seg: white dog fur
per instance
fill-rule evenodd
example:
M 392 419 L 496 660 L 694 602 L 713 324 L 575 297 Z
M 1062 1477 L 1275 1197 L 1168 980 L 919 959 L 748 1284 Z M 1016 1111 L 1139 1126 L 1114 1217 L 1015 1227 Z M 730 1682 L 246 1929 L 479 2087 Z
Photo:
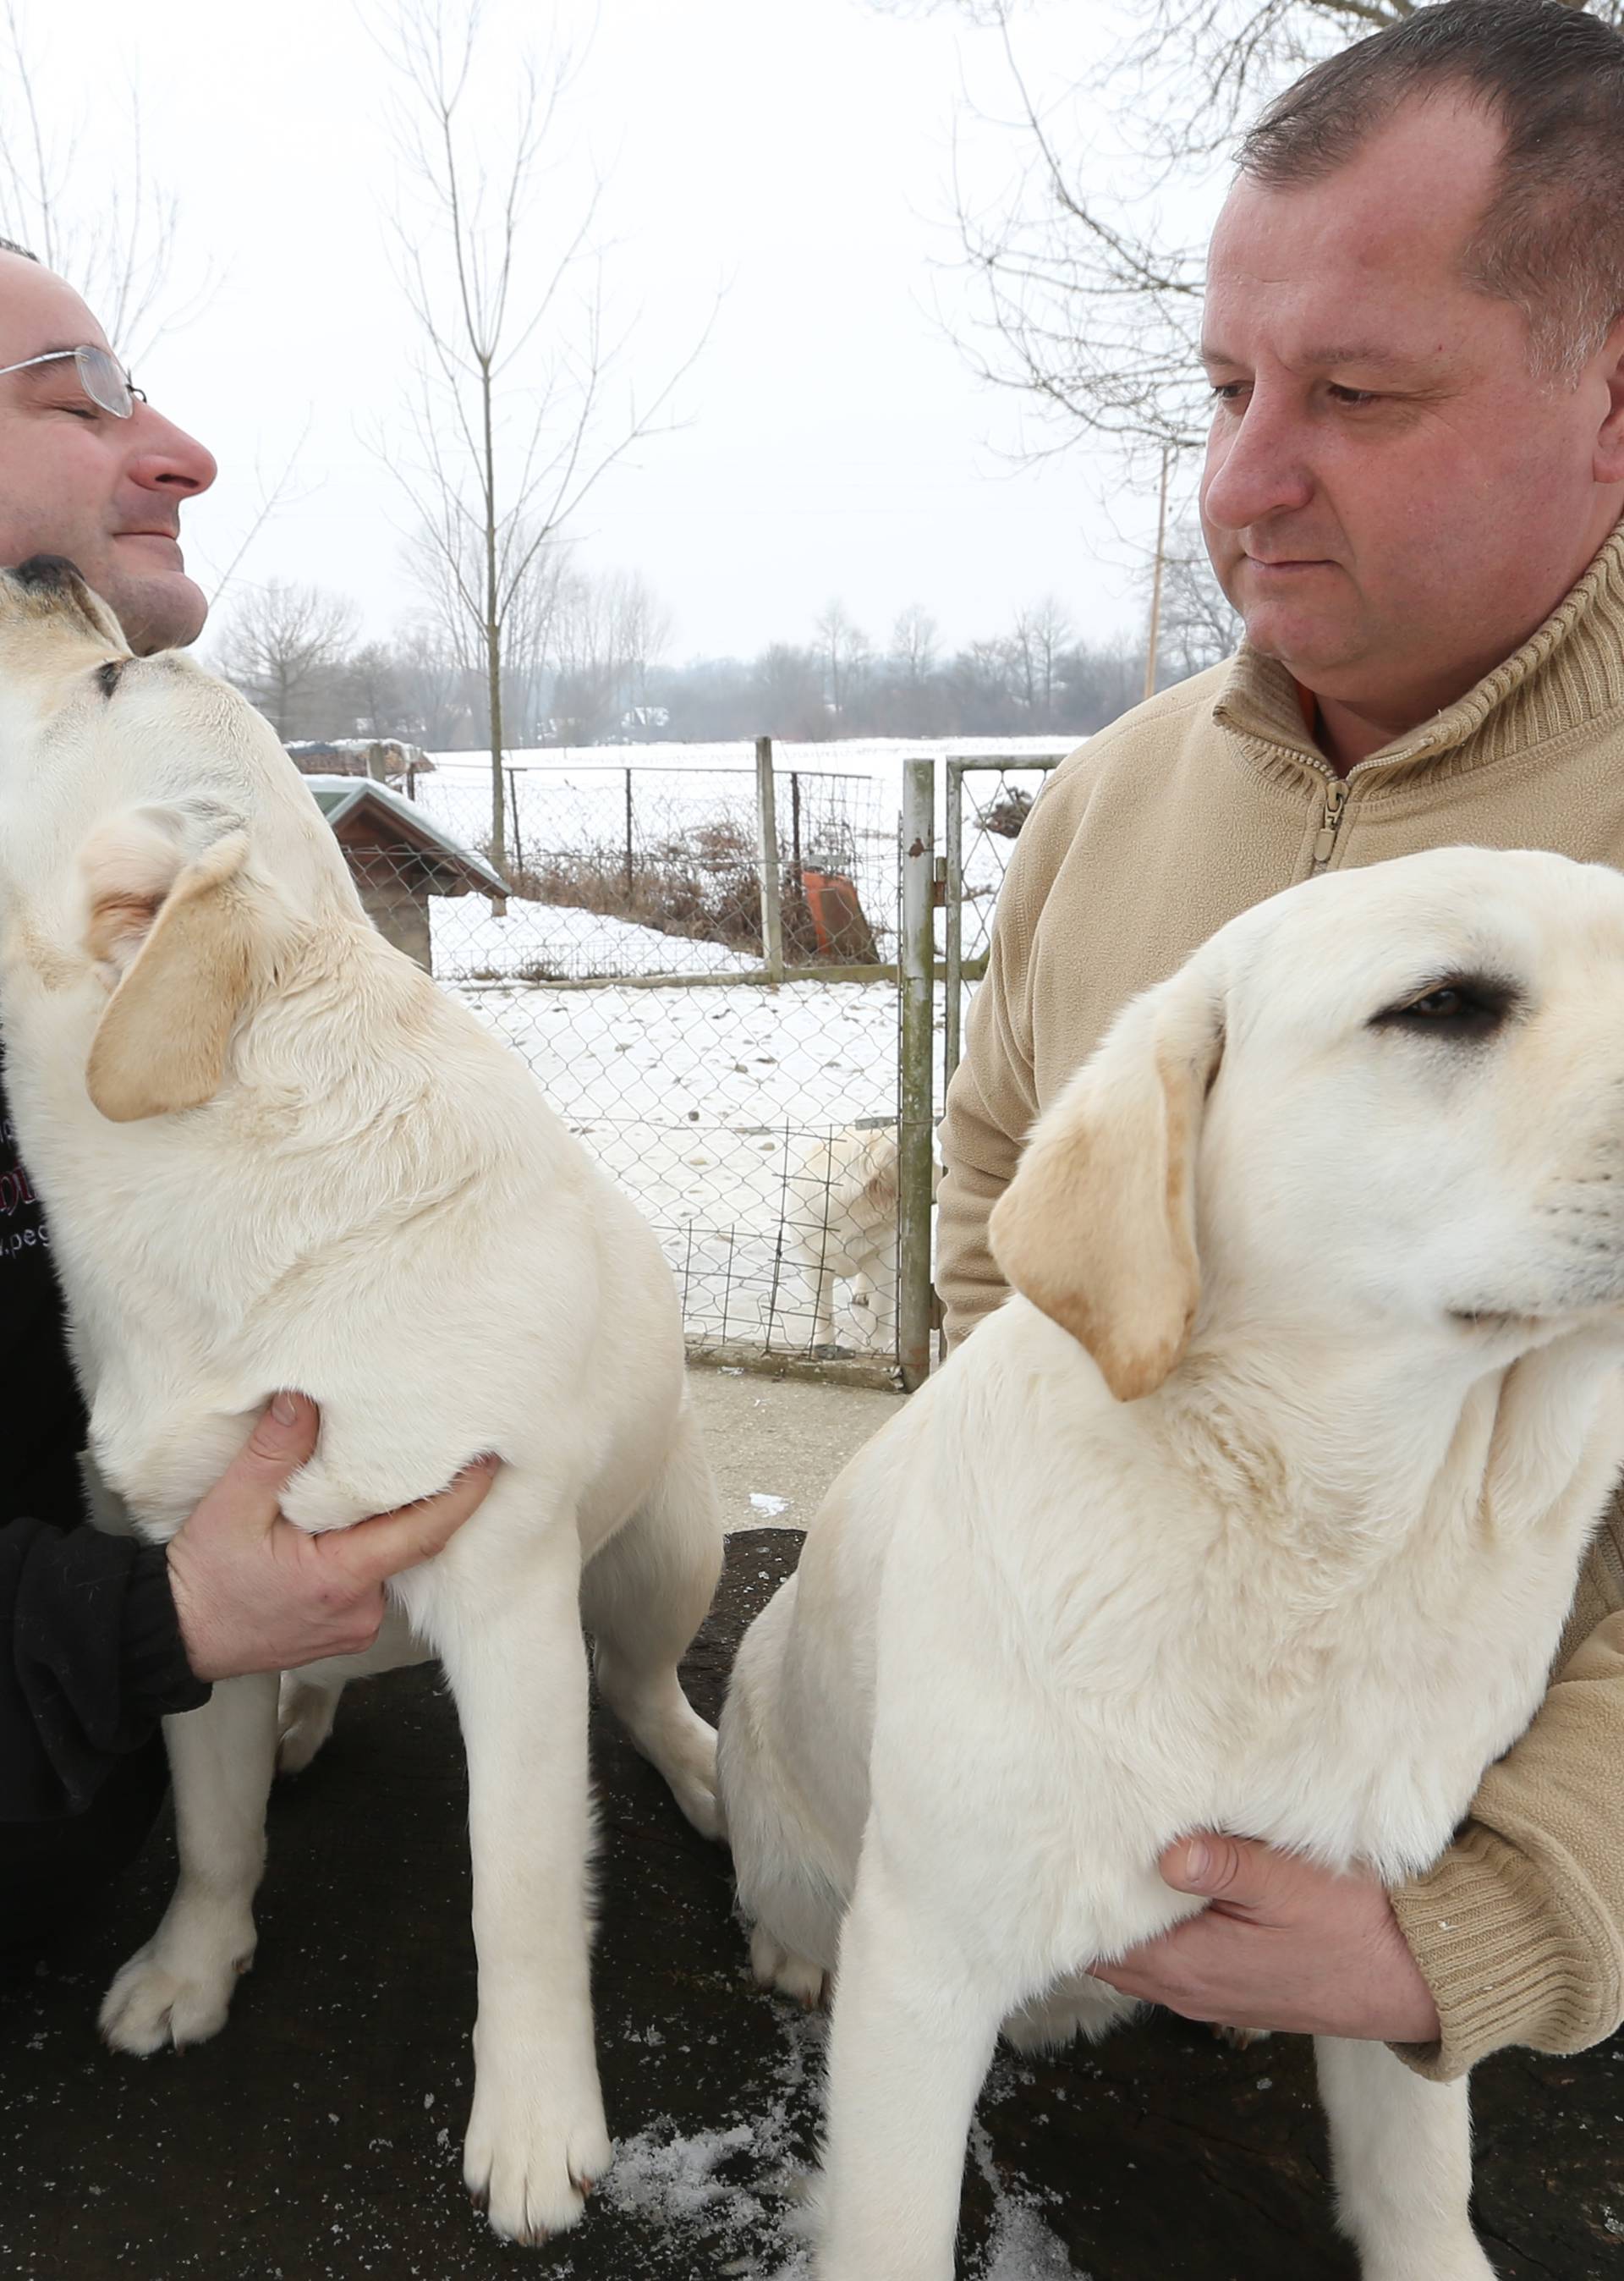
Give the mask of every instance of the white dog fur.
M 287 1758 L 302 1764 L 322 1737 L 345 1678 L 437 1652 L 453 1688 L 468 1752 L 479 2006 L 465 2175 L 501 2235 L 534 2241 L 570 2224 L 610 2160 L 589 2007 L 586 1618 L 601 1689 L 699 1829 L 717 1833 L 712 1735 L 682 1697 L 675 1665 L 711 1599 L 721 1542 L 711 1477 L 683 1393 L 683 1347 L 673 1281 L 650 1230 L 554 1119 L 525 1066 L 370 926 L 329 827 L 266 723 L 184 656 L 131 659 L 115 622 L 67 567 L 46 561 L 0 576 L 0 1000 L 19 1143 L 50 1213 L 99 1469 L 150 1540 L 166 1541 L 221 1472 L 273 1389 L 298 1388 L 321 1405 L 320 1442 L 283 1499 L 291 1520 L 323 1531 L 434 1492 L 481 1450 L 504 1461 L 484 1504 L 443 1554 L 396 1580 L 386 1634 L 370 1655 L 302 1672 L 290 1695 Z M 166 1723 L 181 1851 L 180 1884 L 157 1934 L 117 1976 L 101 2014 L 108 2042 L 135 2053 L 213 2035 L 252 1950 L 266 1803 L 279 1740 L 275 1676 L 218 1682 L 205 1708 Z
M 1000 2025 L 1028 2045 L 1101 2032 L 1134 2008 L 1083 1969 L 1159 1933 L 1201 1905 L 1162 1884 L 1157 1858 L 1181 1834 L 1216 1827 L 1397 1881 L 1434 1860 L 1540 1699 L 1587 1542 L 1624 1456 L 1624 878 L 1545 854 L 1452 849 L 1313 880 L 1246 913 L 1124 1015 L 1037 1127 L 991 1228 L 1013 1295 L 841 1474 L 811 1528 L 799 1568 L 745 1636 L 720 1728 L 720 1774 L 758 1975 L 807 1999 L 835 1967 L 819 2281 L 950 2281 L 966 2130 Z M 1370 2281 L 1481 2281 L 1492 2271 L 1470 2231 L 1467 2087 L 1420 2079 L 1379 2043 L 1320 2041 L 1343 2221 Z
M 827 1347 L 835 1343 L 835 1295 L 837 1280 L 849 1280 L 852 1321 L 865 1349 L 877 1349 L 893 1342 L 897 1326 L 898 1206 L 898 1147 L 893 1128 L 850 1126 L 816 1140 L 803 1153 L 786 1181 L 792 1213 L 788 1224 L 789 1248 L 804 1271 L 812 1298 L 812 1346 Z

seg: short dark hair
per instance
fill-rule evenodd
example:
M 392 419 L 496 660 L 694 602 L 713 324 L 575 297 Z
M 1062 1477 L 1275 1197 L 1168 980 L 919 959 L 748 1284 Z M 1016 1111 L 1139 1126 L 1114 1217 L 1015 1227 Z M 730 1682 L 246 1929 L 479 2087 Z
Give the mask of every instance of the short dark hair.
M 40 258 L 29 249 L 9 238 L 0 237 L 0 252 L 13 253 L 38 264 Z
M 1344 165 L 1405 101 L 1461 92 L 1503 122 L 1505 138 L 1497 187 L 1464 254 L 1464 272 L 1471 285 L 1520 308 L 1528 321 L 1534 367 L 1549 376 L 1574 379 L 1624 311 L 1624 36 L 1569 0 L 1445 0 L 1318 64 L 1278 97 L 1244 138 L 1238 160 L 1243 174 L 1266 186 L 1282 188 L 1322 178 Z

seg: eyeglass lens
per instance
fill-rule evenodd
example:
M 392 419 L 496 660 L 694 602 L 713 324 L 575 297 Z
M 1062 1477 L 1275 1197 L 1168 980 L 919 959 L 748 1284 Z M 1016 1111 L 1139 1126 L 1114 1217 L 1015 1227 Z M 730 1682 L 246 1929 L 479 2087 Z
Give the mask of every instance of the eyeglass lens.
M 74 361 L 80 381 L 93 402 L 111 414 L 120 419 L 130 417 L 133 411 L 133 398 L 129 383 L 120 366 L 109 352 L 98 346 L 80 346 L 74 352 Z

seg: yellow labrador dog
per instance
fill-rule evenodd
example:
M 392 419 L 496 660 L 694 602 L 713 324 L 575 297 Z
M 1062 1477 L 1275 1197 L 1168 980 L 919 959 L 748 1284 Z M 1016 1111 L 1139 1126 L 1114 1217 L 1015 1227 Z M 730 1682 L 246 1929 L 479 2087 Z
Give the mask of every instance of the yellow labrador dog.
M 19 1143 L 50 1211 L 99 1470 L 151 1540 L 173 1535 L 276 1388 L 302 1388 L 321 1405 L 321 1442 L 284 1501 L 298 1526 L 323 1531 L 432 1492 L 482 1450 L 505 1461 L 481 1509 L 443 1553 L 396 1581 L 397 1611 L 373 1656 L 301 1674 L 291 1745 L 308 1757 L 346 1676 L 437 1653 L 453 1688 L 468 1755 L 479 2008 L 465 2175 L 502 2235 L 531 2241 L 570 2224 L 611 2157 L 596 2073 L 589 1992 L 587 1682 L 581 1618 L 595 1635 L 599 1685 L 697 1828 L 715 1835 L 714 1737 L 681 1696 L 675 1665 L 711 1599 L 721 1540 L 709 1471 L 683 1396 L 683 1345 L 673 1281 L 650 1230 L 554 1119 L 524 1066 L 369 925 L 334 837 L 270 729 L 240 698 L 179 654 L 132 659 L 115 622 L 70 567 L 46 557 L 0 578 L 0 1002 Z M 136 2053 L 213 2035 L 256 1941 L 251 1914 L 279 1727 L 274 1676 L 218 1683 L 206 1707 L 168 1723 L 181 1850 L 180 1885 L 157 1934 L 117 1976 L 101 2016 L 111 2044 Z
M 1134 2007 L 1086 1974 L 1202 1906 L 1161 1883 L 1157 1858 L 1181 1834 L 1216 1827 L 1397 1881 L 1434 1860 L 1540 1699 L 1586 1545 L 1624 1455 L 1624 878 L 1545 854 L 1451 849 L 1308 882 L 1227 925 L 1172 979 L 1135 1001 L 1035 1130 L 991 1229 L 1014 1295 L 841 1474 L 811 1529 L 799 1569 L 745 1636 L 720 1728 L 720 1782 L 758 1976 L 808 1998 L 836 1964 L 819 2281 L 950 2281 L 966 2130 L 1001 2023 L 1028 2045 L 1101 2032 Z M 1344 2223 L 1368 2281 L 1483 2281 L 1492 2272 L 1470 2230 L 1467 2089 L 1418 2079 L 1382 2045 L 1325 2040 L 1317 2052 Z
M 801 1265 L 812 1294 L 812 1347 L 835 1346 L 835 1294 L 837 1279 L 849 1280 L 854 1324 L 865 1350 L 887 1347 L 895 1342 L 897 1287 L 898 1147 L 893 1128 L 850 1126 L 835 1131 L 808 1145 L 787 1179 L 787 1249 Z

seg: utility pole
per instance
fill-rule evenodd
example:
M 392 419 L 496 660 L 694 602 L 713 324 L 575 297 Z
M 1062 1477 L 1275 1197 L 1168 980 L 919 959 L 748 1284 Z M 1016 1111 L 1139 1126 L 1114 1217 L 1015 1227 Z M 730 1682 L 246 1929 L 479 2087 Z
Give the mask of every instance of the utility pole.
M 1148 700 L 1156 693 L 1169 488 L 1174 453 L 1171 445 L 1163 446 L 1160 480 L 1158 534 L 1154 563 L 1143 697 Z

